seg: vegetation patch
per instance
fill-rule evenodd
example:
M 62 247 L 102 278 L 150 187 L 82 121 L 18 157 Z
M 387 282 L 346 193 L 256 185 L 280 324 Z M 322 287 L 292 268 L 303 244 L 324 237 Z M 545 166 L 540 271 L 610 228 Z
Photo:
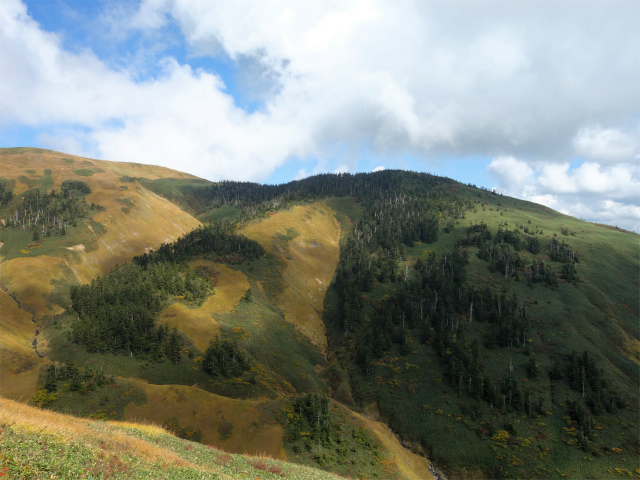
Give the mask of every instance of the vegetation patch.
M 340 478 L 332 474 L 276 460 L 266 460 L 246 455 L 234 454 L 179 438 L 156 426 L 135 424 L 127 422 L 100 422 L 72 417 L 38 409 L 0 398 L 0 424 L 3 434 L 0 440 L 0 472 L 11 478 L 41 478 L 53 476 L 64 478 L 138 478 L 142 479 L 167 478 L 201 479 L 203 475 L 209 478 L 252 478 L 258 475 L 264 479 L 290 478 L 327 480 Z M 265 469 L 256 466 L 266 465 Z
M 398 469 L 393 459 L 386 453 L 378 440 L 367 430 L 363 424 L 343 409 L 334 404 L 325 395 L 307 394 L 296 397 L 294 401 L 283 406 L 283 422 L 285 426 L 285 446 L 289 460 L 302 464 L 311 465 L 349 477 L 398 479 Z
M 81 168 L 77 169 L 72 169 L 72 172 L 76 175 L 89 177 L 97 173 L 97 171 L 93 169 Z

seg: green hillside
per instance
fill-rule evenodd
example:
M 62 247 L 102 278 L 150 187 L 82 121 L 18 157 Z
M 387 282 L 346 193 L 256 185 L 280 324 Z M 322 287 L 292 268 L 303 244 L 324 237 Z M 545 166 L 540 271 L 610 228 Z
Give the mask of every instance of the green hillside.
M 177 435 L 238 453 L 261 453 L 356 478 L 428 478 L 426 456 L 451 478 L 591 478 L 638 477 L 638 363 L 640 359 L 638 283 L 640 242 L 636 234 L 581 221 L 537 205 L 431 175 L 397 171 L 362 174 L 320 175 L 276 187 L 236 182 L 212 184 L 175 172 L 27 151 L 2 151 L 9 167 L 0 173 L 2 282 L 8 313 L 3 320 L 2 394 L 57 411 L 100 420 L 146 419 L 166 426 Z M 146 220 L 148 228 L 133 230 L 134 218 Z M 28 357 L 31 340 L 41 356 Z M 373 419 L 389 425 L 398 439 Z M 91 169 L 91 175 L 77 174 L 79 168 Z

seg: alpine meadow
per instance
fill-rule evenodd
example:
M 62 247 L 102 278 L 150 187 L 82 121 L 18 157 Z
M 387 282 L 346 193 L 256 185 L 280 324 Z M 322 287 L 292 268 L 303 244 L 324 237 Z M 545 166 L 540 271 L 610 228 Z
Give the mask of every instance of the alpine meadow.
M 639 236 L 619 228 L 586 222 L 536 204 L 431 174 L 394 170 L 355 174 L 321 174 L 279 185 L 226 181 L 214 183 L 164 167 L 90 159 L 36 148 L 0 148 L 0 467 L 7 478 L 368 478 L 391 479 L 464 478 L 640 478 L 639 401 Z

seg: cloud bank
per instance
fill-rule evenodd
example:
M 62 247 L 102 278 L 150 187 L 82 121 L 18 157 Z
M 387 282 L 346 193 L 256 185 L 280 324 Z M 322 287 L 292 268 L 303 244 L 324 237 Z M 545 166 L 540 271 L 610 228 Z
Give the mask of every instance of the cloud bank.
M 101 21 L 113 41 L 128 49 L 117 66 L 88 49 L 66 50 L 59 35 L 44 31 L 29 15 L 26 5 L 17 0 L 5 0 L 0 6 L 0 128 L 21 125 L 42 130 L 39 140 L 52 148 L 102 158 L 165 165 L 211 179 L 263 180 L 284 164 L 313 160 L 333 171 L 353 171 L 364 149 L 383 161 L 408 154 L 429 164 L 432 158 L 483 156 L 494 159 L 487 169 L 504 190 L 516 185 L 531 198 L 550 199 L 570 208 L 576 195 L 598 216 L 613 206 L 636 207 L 638 145 L 640 38 L 637 20 L 640 6 L 636 1 L 481 1 L 420 2 L 366 1 L 313 3 L 292 1 L 272 2 L 188 0 L 150 0 L 104 9 Z M 227 78 L 209 69 L 190 67 L 190 59 L 223 57 L 236 68 L 238 88 L 258 106 L 254 110 L 243 107 Z M 175 31 L 188 54 L 182 63 L 168 50 L 149 54 L 130 39 L 156 39 Z M 571 166 L 576 156 L 586 160 L 580 167 Z

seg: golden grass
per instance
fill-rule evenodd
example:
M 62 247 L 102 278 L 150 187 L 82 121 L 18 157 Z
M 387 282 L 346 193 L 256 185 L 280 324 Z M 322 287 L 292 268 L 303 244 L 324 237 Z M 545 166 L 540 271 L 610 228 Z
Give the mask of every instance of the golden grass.
M 5 349 L 0 349 L 0 396 L 19 401 L 27 402 L 35 395 L 39 376 L 39 368 L 40 364 L 43 360 L 38 358 L 33 351 L 30 355 L 18 353 Z
M 202 429 L 202 443 L 216 446 L 232 453 L 264 454 L 272 458 L 286 459 L 286 454 L 282 446 L 283 428 L 277 423 L 266 423 L 260 416 L 259 405 L 262 401 L 232 399 L 216 395 L 194 387 L 175 385 L 153 385 L 138 381 L 133 382 L 146 393 L 147 403 L 143 405 L 129 404 L 124 411 L 126 420 L 143 419 L 147 422 L 155 422 L 160 424 L 175 417 L 181 427 L 196 427 Z M 220 439 L 219 429 L 220 425 L 227 422 L 231 423 L 233 427 L 231 436 L 225 440 Z
M 82 282 L 86 282 L 97 275 L 106 273 L 116 265 L 127 262 L 134 256 L 141 254 L 150 249 L 159 247 L 163 243 L 169 243 L 201 225 L 199 221 L 169 201 L 145 189 L 139 184 L 127 184 L 130 189 L 123 194 L 118 188 L 116 177 L 107 182 L 89 183 L 93 191 L 87 198 L 88 202 L 100 203 L 106 210 L 93 215 L 94 220 L 106 227 L 106 232 L 96 238 L 98 249 L 93 251 L 79 254 L 85 268 L 78 272 Z M 132 204 L 126 213 L 122 211 L 123 204 L 116 199 L 127 197 Z
M 389 428 L 388 426 L 380 422 L 372 420 L 359 414 L 352 412 L 354 416 L 361 420 L 369 431 L 373 432 L 385 448 L 393 457 L 397 464 L 400 475 L 407 480 L 435 480 L 429 469 L 429 463 L 427 459 L 414 454 L 400 444 L 397 438 Z
M 39 358 L 34 351 L 31 343 L 35 335 L 35 325 L 31 320 L 31 315 L 19 308 L 14 300 L 4 292 L 0 292 L 0 395 L 13 399 L 27 401 L 35 394 L 38 377 L 39 366 L 46 361 Z
M 146 178 L 150 180 L 166 178 L 187 179 L 200 179 L 190 174 L 170 169 L 166 167 L 151 165 L 113 161 L 101 160 L 90 160 L 102 169 L 107 169 L 120 176 L 125 176 L 134 178 L 139 177 Z
M 215 288 L 215 295 L 209 296 L 199 308 L 192 309 L 180 303 L 174 303 L 163 310 L 160 317 L 162 321 L 167 323 L 171 327 L 176 327 L 193 340 L 195 346 L 204 353 L 210 341 L 220 334 L 220 327 L 211 315 L 231 312 L 249 287 L 246 276 L 241 272 L 233 270 L 225 265 L 203 260 L 198 260 L 190 263 L 191 269 L 201 266 L 211 267 L 218 276 L 218 284 Z
M 59 314 L 63 310 L 59 306 L 51 304 L 48 296 L 55 289 L 50 281 L 63 279 L 74 278 L 65 259 L 43 255 L 36 257 L 15 258 L 11 260 L 0 263 L 0 275 L 6 288 L 10 290 L 20 302 L 21 308 L 35 314 L 38 321 L 43 315 Z
M 100 235 L 94 232 L 97 249 L 86 252 L 81 248 L 58 257 L 43 256 L 15 259 L 2 263 L 0 273 L 4 283 L 15 294 L 22 304 L 38 316 L 60 313 L 51 309 L 47 296 L 53 289 L 51 279 L 64 279 L 73 283 L 86 283 L 97 276 L 106 273 L 116 265 L 130 261 L 132 257 L 164 243 L 170 242 L 200 225 L 199 221 L 169 201 L 145 189 L 137 182 L 122 184 L 120 176 L 144 176 L 152 179 L 168 177 L 183 178 L 197 178 L 190 175 L 160 167 L 86 159 L 49 151 L 42 153 L 10 154 L 2 156 L 2 176 L 16 181 L 16 195 L 29 188 L 17 178 L 25 173 L 26 168 L 35 170 L 37 175 L 44 175 L 45 168 L 52 170 L 53 188 L 59 189 L 65 179 L 78 179 L 89 185 L 93 192 L 86 197 L 87 202 L 99 204 L 106 209 L 95 214 L 93 219 L 105 226 L 106 232 Z M 87 177 L 74 175 L 73 169 L 87 168 L 103 170 Z M 128 211 L 123 211 L 124 204 L 118 199 L 128 198 Z M 63 158 L 74 159 L 73 163 L 65 162 Z M 119 188 L 124 184 L 129 188 L 123 191 Z M 79 263 L 73 257 L 81 259 Z
M 286 267 L 283 276 L 285 289 L 278 301 L 278 306 L 285 314 L 285 318 L 324 352 L 326 352 L 327 344 L 324 324 L 321 318 L 325 293 L 332 279 L 339 260 L 339 241 L 341 233 L 340 225 L 335 216 L 335 212 L 322 201 L 304 206 L 297 206 L 288 211 L 280 212 L 260 222 L 248 225 L 242 231 L 246 236 L 259 242 L 266 250 L 275 254 L 285 261 Z M 289 242 L 288 252 L 278 247 L 278 242 L 273 243 L 277 234 L 286 234 L 288 228 L 293 228 L 300 234 Z
M 35 331 L 35 325 L 31 320 L 31 315 L 23 310 L 20 309 L 14 299 L 4 292 L 0 292 L 0 326 L 1 330 L 0 339 L 0 348 L 8 349 L 16 352 L 34 355 L 31 343 L 34 337 Z
M 159 436 L 164 434 L 168 434 L 169 432 L 161 426 L 157 424 L 145 423 L 139 423 L 127 421 L 108 421 L 109 424 L 114 426 L 123 428 L 140 430 L 146 434 L 152 436 Z
M 125 434 L 116 430 L 102 429 L 98 432 L 95 428 L 100 426 L 100 422 L 79 418 L 29 406 L 4 398 L 0 398 L 0 423 L 21 431 L 54 437 L 59 443 L 83 443 L 86 447 L 102 450 L 109 454 L 118 455 L 120 451 L 126 450 L 130 454 L 147 461 L 165 464 L 170 463 L 181 466 L 193 466 L 193 465 L 169 451 L 143 440 Z

